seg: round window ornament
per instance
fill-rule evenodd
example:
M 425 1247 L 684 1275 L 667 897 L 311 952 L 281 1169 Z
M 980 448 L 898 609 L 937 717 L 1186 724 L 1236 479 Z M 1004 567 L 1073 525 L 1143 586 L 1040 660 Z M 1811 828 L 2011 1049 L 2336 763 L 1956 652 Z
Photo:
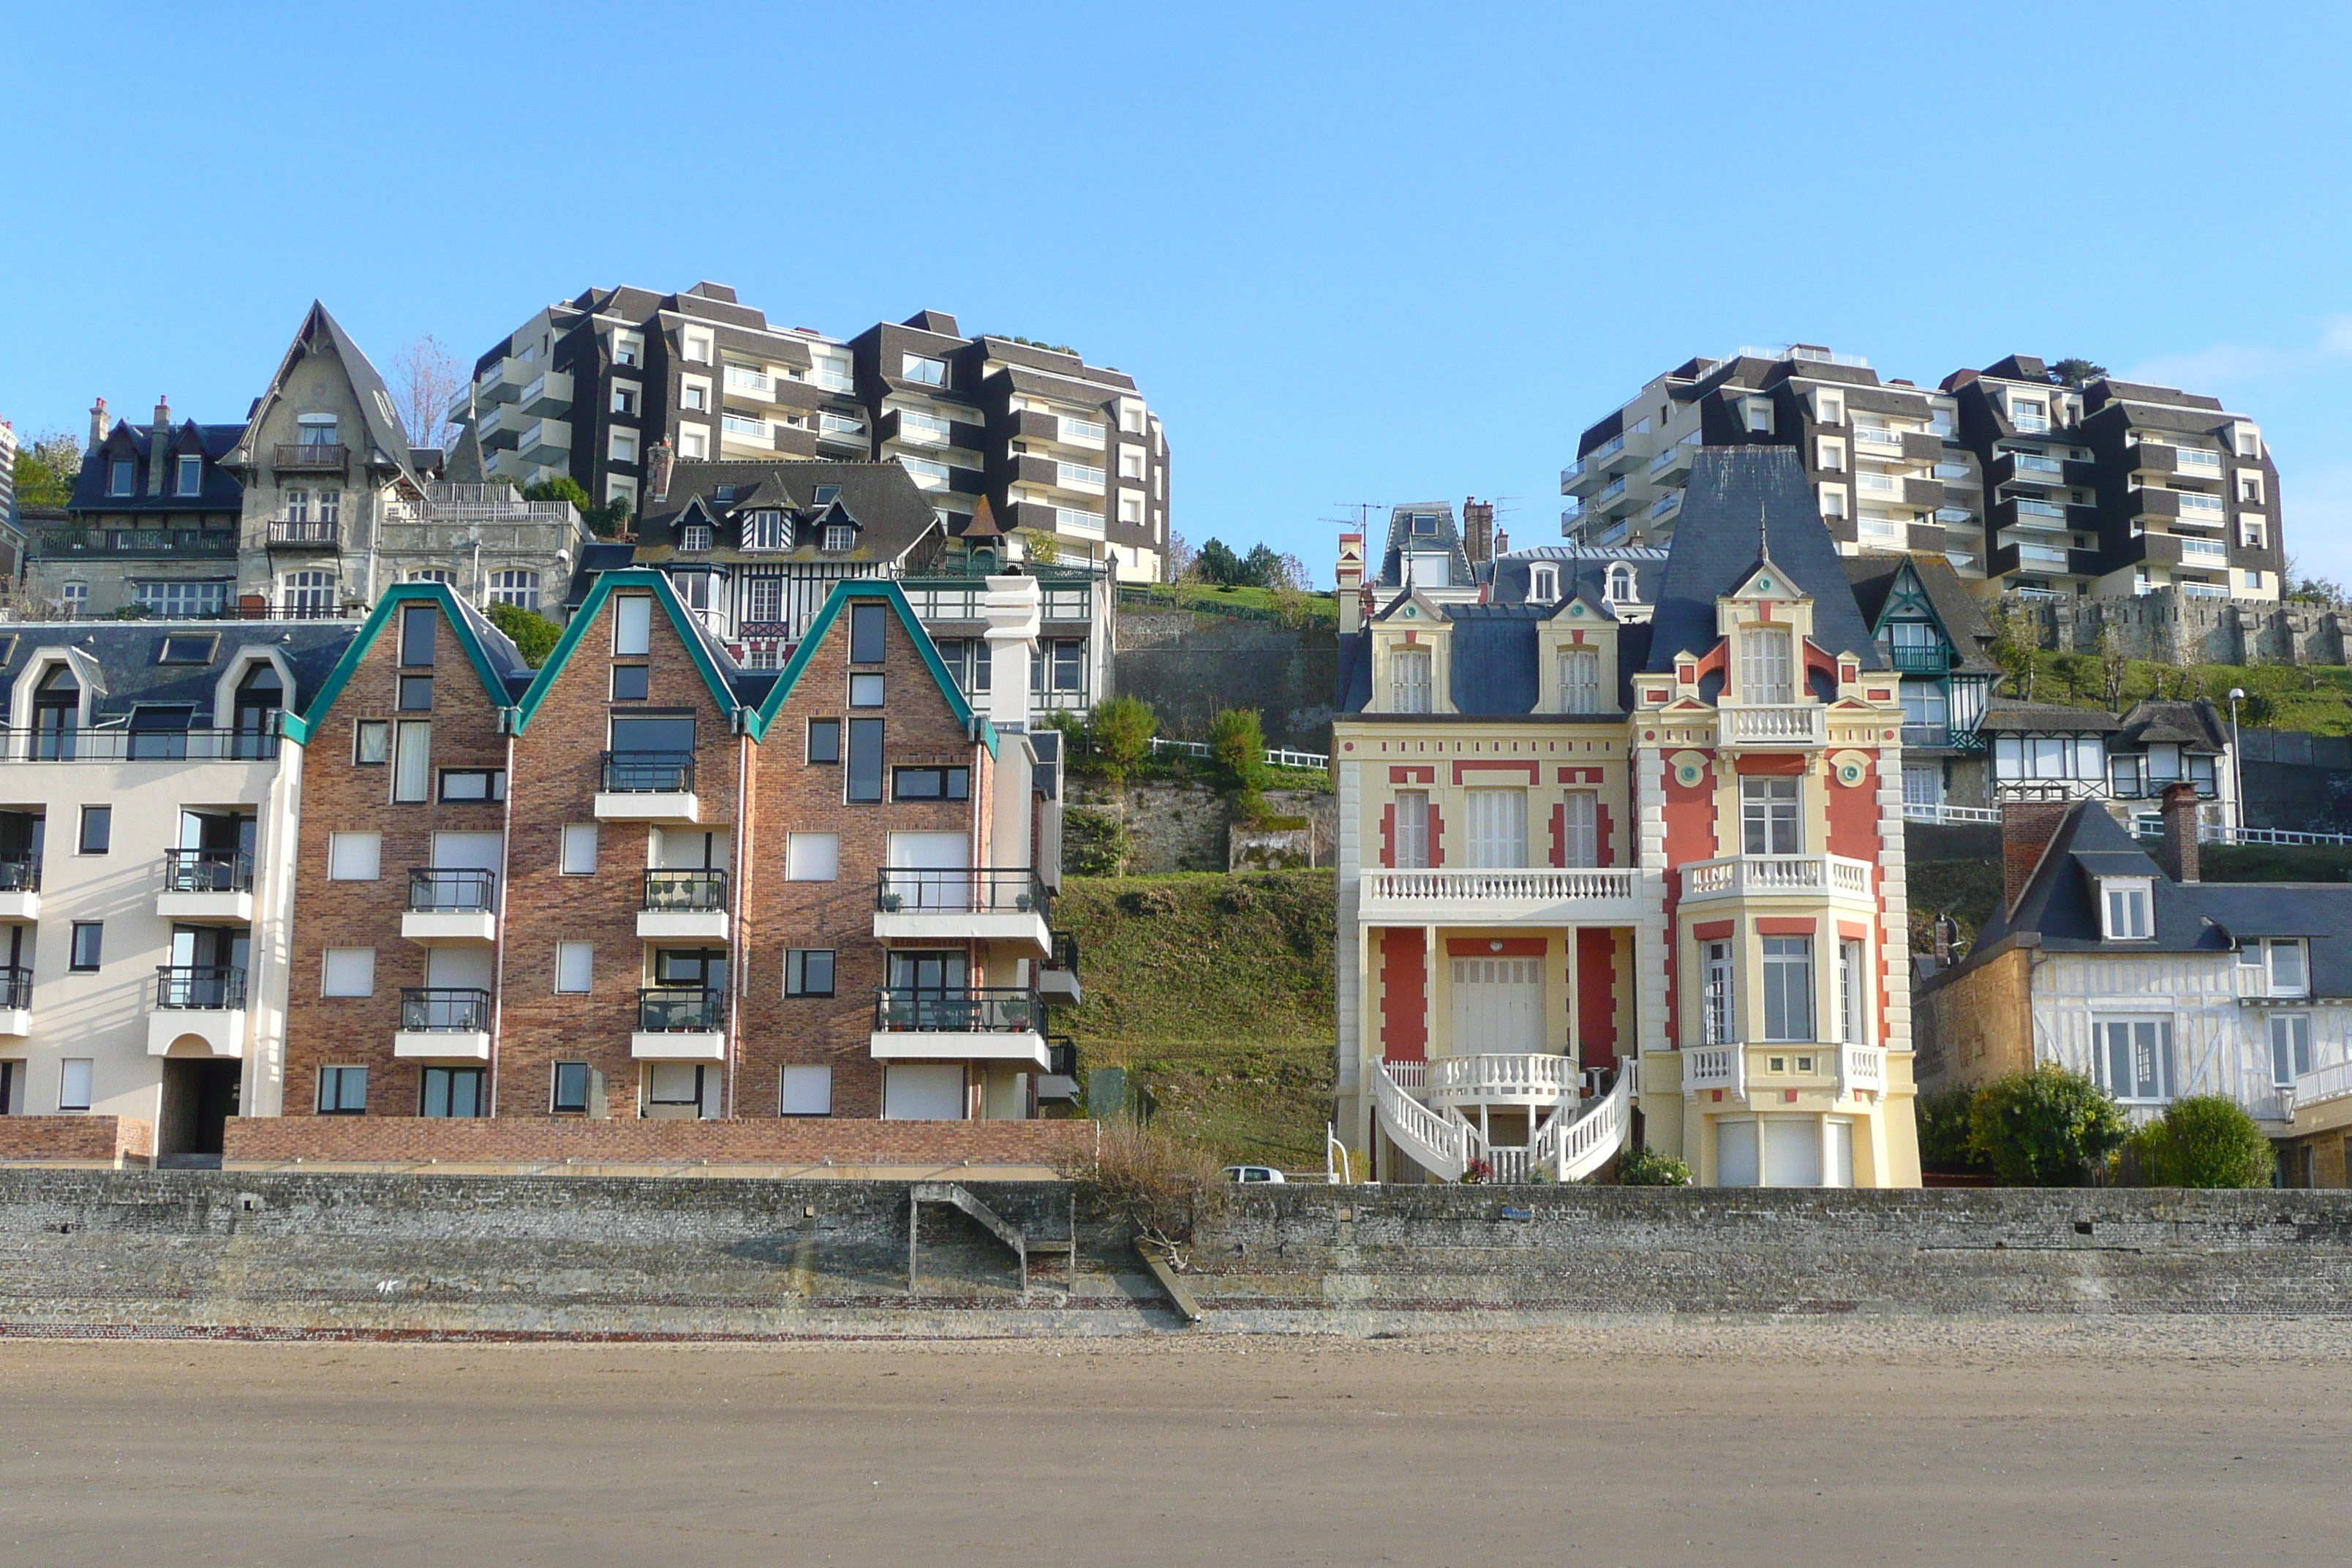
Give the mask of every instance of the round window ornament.
M 1684 763 L 1676 769 L 1676 780 L 1685 787 L 1696 786 L 1700 781 L 1703 770 L 1696 763 Z
M 1863 770 L 1857 763 L 1848 762 L 1839 767 L 1839 776 L 1842 782 L 1849 785 L 1860 784 L 1863 774 Z
M 1492 940 L 1489 943 L 1489 949 L 1491 952 L 1499 953 L 1504 950 L 1504 942 L 1499 940 Z
M 1769 577 L 1759 578 L 1757 585 L 1759 592 L 1768 593 L 1772 592 L 1772 584 Z
M 1580 603 L 1570 605 L 1570 613 L 1572 617 L 1580 617 L 1584 612 L 1584 606 Z

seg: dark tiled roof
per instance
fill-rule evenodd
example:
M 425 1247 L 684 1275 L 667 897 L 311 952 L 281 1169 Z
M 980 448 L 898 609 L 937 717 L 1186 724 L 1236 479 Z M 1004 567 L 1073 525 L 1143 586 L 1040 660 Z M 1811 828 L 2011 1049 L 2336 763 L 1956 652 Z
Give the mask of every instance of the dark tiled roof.
M 1458 713 L 1476 716 L 1522 714 L 1534 710 L 1540 695 L 1538 626 L 1546 617 L 1543 612 L 1528 607 L 1470 605 L 1444 606 L 1452 628 L 1449 636 L 1452 703 Z
M 295 689 L 284 695 L 285 710 L 298 713 L 319 689 L 359 628 L 349 622 L 35 622 L 7 627 L 0 637 L 7 646 L 0 659 L 0 706 L 7 703 L 16 678 L 46 649 L 71 647 L 97 661 L 102 689 L 93 694 L 93 723 L 100 727 L 122 724 L 140 705 L 187 705 L 195 710 L 194 725 L 210 727 L 217 683 L 243 647 L 269 647 L 285 658 L 293 670 Z M 210 641 L 203 663 L 161 663 L 166 637 L 183 651 L 196 641 Z
M 1443 549 L 1449 557 L 1447 584 L 1439 585 L 1468 586 L 1475 582 L 1450 503 L 1433 502 L 1400 504 L 1392 509 L 1388 538 L 1375 582 L 1380 587 L 1400 587 L 1404 582 L 1403 560 L 1408 541 L 1414 537 L 1409 532 L 1411 517 L 1434 515 L 1437 519 L 1437 533 L 1420 537 L 1426 542 L 1422 551 Z
M 1607 583 L 1612 566 L 1622 562 L 1633 567 L 1637 603 L 1653 604 L 1660 590 L 1667 552 L 1663 549 L 1641 548 L 1586 549 L 1572 545 L 1539 547 L 1502 556 L 1478 566 L 1479 577 L 1491 585 L 1493 603 L 1514 605 L 1527 603 L 1532 571 L 1538 564 L 1549 564 L 1558 570 L 1559 604 L 1580 595 L 1607 614 Z
M 1866 626 L 1877 627 L 1887 600 L 1906 563 L 1910 566 L 1944 631 L 1960 658 L 1957 668 L 1969 673 L 1993 674 L 2000 668 L 1984 649 L 1994 634 L 1979 605 L 1943 555 L 1931 552 L 1893 553 L 1870 552 L 1840 558 Z
M 791 511 L 806 522 L 821 509 L 814 493 L 818 486 L 835 487 L 840 503 L 859 527 L 858 558 L 894 561 L 903 558 L 939 526 L 936 510 L 920 488 L 897 461 L 780 460 L 676 463 L 667 500 L 653 504 L 635 526 L 640 546 L 647 549 L 674 547 L 677 526 L 698 497 L 704 513 L 721 524 L 743 512 L 767 506 Z M 762 559 L 818 559 L 813 547 Z M 733 548 L 728 527 L 719 527 L 716 554 Z
M 1656 603 L 1647 668 L 1672 669 L 1675 655 L 1712 647 L 1717 639 L 1716 601 L 1737 589 L 1759 560 L 1759 534 L 1775 568 L 1813 600 L 1813 644 L 1832 653 L 1853 653 L 1866 669 L 1885 668 L 1885 661 L 1871 637 L 1796 453 L 1783 447 L 1705 447 L 1696 457 Z
M 196 497 L 142 494 L 127 497 L 108 496 L 110 461 L 129 455 L 138 463 L 137 487 L 143 492 L 148 483 L 148 461 L 152 447 L 152 430 L 121 421 L 101 446 L 86 452 L 68 508 L 75 513 L 205 513 L 241 510 L 242 485 L 234 474 L 217 465 L 240 442 L 247 426 L 241 425 L 184 423 L 173 427 L 169 446 L 175 454 L 200 449 L 205 458 L 200 491 Z M 176 476 L 166 473 L 166 488 L 173 485 Z
M 1979 729 L 2012 732 L 2077 733 L 2114 733 L 2121 729 L 2124 721 L 2106 712 L 2056 704 L 2032 703 L 1999 698 L 1989 703 Z
M 2217 754 L 2225 750 L 2227 733 L 2218 710 L 2208 700 L 2160 700 L 2151 699 L 2141 701 L 2124 716 L 2118 743 L 2129 746 L 2171 743 Z

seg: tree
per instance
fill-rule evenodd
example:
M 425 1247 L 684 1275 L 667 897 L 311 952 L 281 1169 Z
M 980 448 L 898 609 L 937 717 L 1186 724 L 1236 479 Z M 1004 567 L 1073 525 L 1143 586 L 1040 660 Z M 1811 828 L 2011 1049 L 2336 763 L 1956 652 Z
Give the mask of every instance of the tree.
M 413 447 L 447 448 L 455 440 L 457 427 L 447 420 L 447 410 L 467 384 L 465 373 L 458 362 L 429 333 L 412 339 L 393 360 L 394 385 L 396 407 Z
M 585 489 L 569 476 L 559 476 L 528 484 L 522 491 L 525 500 L 539 501 L 569 501 L 580 513 L 583 521 L 598 538 L 610 538 L 624 532 L 632 510 L 627 497 L 619 494 L 601 508 L 592 503 Z
M 1157 722 L 1156 714 L 1148 704 L 1136 698 L 1122 696 L 1107 699 L 1096 704 L 1088 719 L 1087 732 L 1090 747 L 1113 784 L 1125 780 L 1149 758 Z
M 1059 537 L 1048 531 L 1024 528 L 1015 530 L 1015 535 L 1022 541 L 1030 559 L 1038 563 L 1052 564 L 1058 561 L 1061 552 Z
M 2269 1139 L 2249 1113 L 2233 1100 L 2221 1096 L 2195 1096 L 2173 1102 L 2160 1119 L 2137 1129 L 2129 1141 L 2146 1185 L 2192 1188 L 2251 1188 L 2269 1185 L 2275 1158 Z
M 1195 562 L 1195 570 L 1200 580 L 1214 585 L 1234 585 L 1237 584 L 1242 563 L 1230 548 L 1213 536 L 1202 546 Z
M 2089 1173 L 2124 1142 L 2128 1131 L 2113 1100 L 2090 1078 L 2050 1064 L 2010 1073 L 1980 1090 L 1970 1109 L 1970 1143 L 2003 1184 L 2016 1186 L 2074 1186 L 2084 1184 Z
M 1240 586 L 1265 588 L 1275 586 L 1283 577 L 1282 559 L 1263 542 L 1254 546 L 1241 563 L 1237 582 Z
M 20 508 L 63 508 L 68 504 L 82 462 L 82 449 L 69 435 L 53 431 L 37 437 L 17 450 L 12 469 L 16 501 Z
M 2050 373 L 2054 382 L 2061 384 L 2076 385 L 2108 374 L 2106 367 L 2087 359 L 2078 358 L 2063 358 L 2050 367 Z
M 2352 600 L 2342 584 L 2328 579 L 2304 575 L 2299 563 L 2290 556 L 2282 575 L 2284 598 L 2289 601 L 2331 606 L 2342 606 Z
M 1639 1186 L 1687 1186 L 1692 1179 L 1687 1165 L 1682 1161 L 1658 1152 L 1644 1146 L 1628 1149 L 1617 1160 L 1617 1177 L 1619 1184 Z
M 1922 1167 L 1936 1172 L 1966 1172 L 1985 1170 L 1985 1161 L 1971 1142 L 1971 1113 L 1977 1090 L 1964 1087 L 1915 1097 L 1914 1105 Z
M 1197 553 L 1181 532 L 1171 531 L 1169 537 L 1166 568 L 1168 581 L 1172 584 L 1191 580 L 1196 570 Z
M 2032 701 L 2039 662 L 2037 657 L 2042 644 L 2040 619 L 2027 605 L 2012 604 L 1997 608 L 1990 618 L 1995 634 L 1990 652 L 2007 679 L 2011 694 L 2026 702 Z
M 2102 628 L 2096 643 L 2096 656 L 2100 663 L 2105 700 L 2112 712 L 2119 715 L 2123 710 L 2124 689 L 2129 668 L 2129 657 L 2112 628 Z
M 556 646 L 562 630 L 555 622 L 520 605 L 494 602 L 485 612 L 491 623 L 515 643 L 527 667 L 539 668 Z
M 1232 801 L 1236 819 L 1255 823 L 1265 816 L 1263 789 L 1266 775 L 1263 731 L 1259 713 L 1255 709 L 1221 710 L 1213 716 L 1209 734 L 1212 768 Z

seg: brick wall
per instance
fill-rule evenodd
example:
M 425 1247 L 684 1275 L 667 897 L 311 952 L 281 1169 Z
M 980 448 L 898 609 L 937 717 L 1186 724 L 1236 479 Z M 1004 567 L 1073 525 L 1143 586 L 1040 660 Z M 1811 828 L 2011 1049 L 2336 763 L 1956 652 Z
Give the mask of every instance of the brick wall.
M 261 1163 L 290 1161 L 497 1163 L 531 1163 L 569 1160 L 619 1163 L 699 1162 L 725 1164 L 1002 1164 L 1053 1165 L 1065 1155 L 1090 1152 L 1097 1135 L 1096 1123 L 1064 1120 L 1015 1121 L 893 1121 L 763 1116 L 705 1121 L 603 1120 L 507 1115 L 493 1119 L 353 1118 L 231 1119 L 224 1140 L 226 1161 Z M 93 1121 L 91 1118 L 5 1119 L 0 1128 L 19 1121 Z
M 316 1113 L 319 1068 L 331 1064 L 368 1068 L 367 1109 L 371 1115 L 415 1116 L 419 1109 L 421 1064 L 393 1058 L 403 988 L 426 984 L 426 949 L 402 937 L 410 868 L 431 866 L 436 832 L 502 832 L 505 808 L 492 802 L 439 803 L 436 774 L 445 768 L 508 766 L 508 741 L 497 731 L 502 699 L 488 693 L 445 615 L 436 620 L 431 712 L 397 711 L 401 617 L 395 614 L 362 657 L 344 691 L 313 732 L 304 761 L 288 1001 L 286 1115 L 307 1116 Z M 434 786 L 425 804 L 393 804 L 394 763 L 355 765 L 354 731 L 360 721 L 430 720 Z M 373 994 L 359 998 L 325 998 L 321 994 L 326 949 L 372 947 L 375 952 Z M 372 882 L 329 879 L 331 835 L 352 831 L 381 834 L 379 878 Z
M 870 1054 L 876 989 L 885 984 L 887 948 L 873 936 L 877 871 L 886 864 L 891 832 L 981 832 L 973 864 L 985 864 L 986 802 L 994 782 L 987 748 L 970 741 L 912 640 L 895 616 L 886 617 L 885 795 L 881 805 L 845 805 L 847 720 L 877 715 L 847 708 L 850 615 L 836 617 L 754 754 L 757 849 L 745 868 L 742 996 L 737 1113 L 748 1117 L 777 1115 L 784 1065 L 825 1065 L 833 1068 L 833 1114 L 837 1118 L 875 1118 L 882 1108 L 882 1069 Z M 891 766 L 925 763 L 971 766 L 971 799 L 962 803 L 889 801 Z M 784 877 L 788 837 L 795 831 L 839 834 L 838 879 L 831 882 L 787 881 Z M 786 953 L 792 949 L 830 949 L 836 954 L 834 998 L 784 997 Z M 806 760 L 808 722 L 814 717 L 843 720 L 844 763 L 811 765 Z M 966 944 L 973 984 L 1013 985 L 1017 978 L 1011 958 L 989 959 L 980 944 Z
M 145 1160 L 153 1153 L 153 1125 L 142 1119 L 105 1115 L 0 1116 L 0 1161 L 58 1161 L 120 1163 L 125 1155 Z

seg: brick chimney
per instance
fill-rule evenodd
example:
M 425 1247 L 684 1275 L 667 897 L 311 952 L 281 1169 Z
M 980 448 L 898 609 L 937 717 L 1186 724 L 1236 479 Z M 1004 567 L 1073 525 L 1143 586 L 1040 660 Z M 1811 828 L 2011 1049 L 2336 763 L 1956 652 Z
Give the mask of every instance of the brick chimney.
M 673 474 L 675 457 L 674 449 L 666 437 L 655 443 L 648 452 L 648 498 L 653 502 L 666 504 Z
M 2200 807 L 2195 785 L 2178 782 L 2166 787 L 2161 798 L 2163 834 L 2160 861 L 2167 875 L 2178 883 L 2200 882 Z
M 1492 503 L 1484 503 L 1466 498 L 1464 508 L 1464 534 L 1465 553 L 1472 563 L 1492 560 L 1495 554 L 1494 541 L 1494 508 Z
M 89 413 L 89 449 L 94 450 L 103 444 L 109 430 L 109 426 L 106 400 L 102 396 L 97 398 Z
M 2012 913 L 2041 860 L 2047 846 L 2073 805 L 2063 800 L 2008 800 L 2001 803 L 2001 828 L 2005 910 Z
M 160 396 L 152 416 L 147 493 L 157 496 L 168 495 L 171 456 L 172 416 L 167 397 Z
M 1364 535 L 1360 532 L 1342 532 L 1339 537 L 1339 550 L 1335 573 L 1335 593 L 1340 633 L 1345 634 L 1360 630 L 1362 622 L 1360 590 L 1362 584 L 1364 562 Z

